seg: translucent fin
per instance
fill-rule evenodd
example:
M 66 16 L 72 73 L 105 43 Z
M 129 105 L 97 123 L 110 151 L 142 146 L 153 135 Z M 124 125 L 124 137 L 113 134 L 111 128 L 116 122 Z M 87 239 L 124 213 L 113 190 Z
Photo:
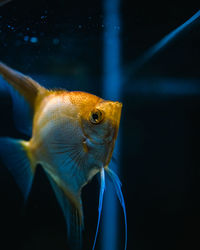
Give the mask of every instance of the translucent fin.
M 31 107 L 34 109 L 36 99 L 38 95 L 38 93 L 43 93 L 47 90 L 40 85 L 35 81 L 29 77 L 15 70 L 14 70 L 1 62 L 0 63 L 0 73 L 7 82 L 24 97 Z
M 12 99 L 13 115 L 14 122 L 17 129 L 19 131 L 23 134 L 24 134 L 30 137 L 32 136 L 33 111 L 29 104 L 25 100 L 23 96 L 22 96 L 15 90 L 10 85 L 6 84 L 7 89 Z
M 119 200 L 123 209 L 124 214 L 125 226 L 125 249 L 127 249 L 127 223 L 126 210 L 124 198 L 122 193 L 121 186 L 122 185 L 118 177 L 111 169 L 107 168 L 106 170 L 113 183 Z
M 96 231 L 95 238 L 92 250 L 94 250 L 97 238 L 99 227 L 101 215 L 103 201 L 103 197 L 105 189 L 105 173 L 104 168 L 102 168 L 100 174 L 101 184 L 99 197 L 99 201 L 98 216 L 98 220 L 97 227 Z
M 46 172 L 49 180 L 52 187 L 63 212 L 66 221 L 67 229 L 67 233 L 69 246 L 71 250 L 80 250 L 82 245 L 82 240 L 83 220 L 83 215 L 81 203 L 81 199 L 79 196 L 79 202 L 78 206 L 66 193 L 65 190 L 58 186 L 56 182 L 54 180 L 50 175 L 50 174 Z
M 27 155 L 26 148 L 25 149 L 26 142 L 21 140 L 17 140 L 9 138 L 0 138 L 0 157 L 3 162 L 11 173 L 20 189 L 23 194 L 25 201 L 27 200 L 32 184 L 34 173 L 31 167 L 30 162 Z
M 4 64 L 0 62 L 0 74 L 8 83 L 9 84 L 4 83 L 7 87 L 7 89 L 10 94 L 12 98 L 14 119 L 17 129 L 24 134 L 31 136 L 32 130 L 32 120 L 35 107 L 36 103 L 36 99 L 40 100 L 40 98 L 38 99 L 38 95 L 41 95 L 49 91 L 46 90 L 46 89 L 41 86 L 36 82 L 30 78 L 12 69 Z

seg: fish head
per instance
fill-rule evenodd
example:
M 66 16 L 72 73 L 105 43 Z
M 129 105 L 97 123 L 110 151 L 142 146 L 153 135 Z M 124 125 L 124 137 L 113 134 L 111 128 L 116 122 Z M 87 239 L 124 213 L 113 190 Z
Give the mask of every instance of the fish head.
M 81 126 L 85 139 L 83 143 L 85 150 L 91 157 L 93 164 L 96 164 L 99 168 L 106 167 L 109 163 L 111 158 L 118 132 L 119 128 L 122 107 L 122 103 L 118 102 L 104 100 L 98 97 L 90 95 L 86 98 L 88 102 L 82 102 L 80 110 L 80 122 Z
M 49 99 L 44 103 L 44 107 L 41 107 L 41 112 L 35 117 L 34 130 L 32 142 L 36 140 L 36 156 L 40 161 L 48 163 L 48 166 L 52 166 L 52 172 L 61 178 L 71 178 L 71 169 L 73 169 L 73 175 L 77 170 L 77 180 L 78 186 L 83 186 L 96 174 L 104 167 L 108 166 L 111 158 L 118 132 L 122 106 L 120 102 L 107 101 L 89 93 L 72 91 L 73 92 L 58 92 L 49 97 Z M 69 184 L 69 180 L 64 181 Z

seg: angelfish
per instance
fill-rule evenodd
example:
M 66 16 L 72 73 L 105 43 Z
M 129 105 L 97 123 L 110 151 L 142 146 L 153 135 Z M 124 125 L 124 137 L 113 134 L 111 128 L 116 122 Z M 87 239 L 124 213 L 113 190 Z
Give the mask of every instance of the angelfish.
M 21 191 L 26 202 L 32 185 L 32 184 L 37 165 L 40 164 L 44 170 L 54 191 L 63 212 L 66 221 L 68 241 L 72 250 L 81 249 L 81 239 L 82 231 L 84 226 L 81 193 L 82 188 L 98 173 L 100 173 L 101 184 L 100 186 L 98 217 L 97 228 L 93 248 L 94 249 L 98 231 L 102 207 L 103 197 L 105 186 L 105 171 L 114 185 L 118 197 L 123 208 L 125 219 L 125 248 L 126 250 L 127 234 L 126 212 L 124 200 L 121 189 L 121 184 L 116 174 L 108 167 L 111 159 L 119 127 L 122 105 L 120 102 L 107 101 L 94 95 L 85 92 L 60 90 L 48 90 L 32 79 L 14 70 L 0 62 L 0 73 L 5 80 L 9 83 L 7 87 L 12 98 L 14 119 L 16 127 L 19 131 L 29 137 L 30 141 L 0 137 L 0 157 L 13 176 Z

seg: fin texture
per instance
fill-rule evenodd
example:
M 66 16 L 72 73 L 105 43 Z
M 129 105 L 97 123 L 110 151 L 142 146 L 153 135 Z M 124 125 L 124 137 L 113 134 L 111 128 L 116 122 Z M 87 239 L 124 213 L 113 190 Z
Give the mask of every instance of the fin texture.
M 14 119 L 16 127 L 20 132 L 31 137 L 32 133 L 32 124 L 33 116 L 36 100 L 36 98 L 47 90 L 41 86 L 35 81 L 28 77 L 12 69 L 4 64 L 0 62 L 0 73 L 3 77 L 8 83 L 4 83 L 5 86 L 12 98 Z
M 106 171 L 111 179 L 115 188 L 117 195 L 123 209 L 124 214 L 125 226 L 125 247 L 124 249 L 126 250 L 127 248 L 127 221 L 126 210 L 125 203 L 123 195 L 121 188 L 121 184 L 122 185 L 118 177 L 111 169 L 107 168 Z
M 60 187 L 57 184 L 48 172 L 46 171 L 49 180 L 52 187 L 63 212 L 66 222 L 67 227 L 68 245 L 69 243 L 70 250 L 81 250 L 82 244 L 82 231 L 84 226 L 83 225 L 83 214 L 81 204 L 81 198 L 79 198 L 79 207 L 68 197 L 65 191 Z
M 29 77 L 22 74 L 12 69 L 4 64 L 0 62 L 0 73 L 7 82 L 23 96 L 30 105 L 33 109 L 34 108 L 35 102 L 36 99 L 39 91 L 46 90 L 35 81 Z
M 20 189 L 24 197 L 25 201 L 27 200 L 32 184 L 34 174 L 30 164 L 30 162 L 28 158 L 27 153 L 23 145 L 23 141 L 21 140 L 17 140 L 9 138 L 0 138 L 0 157 L 3 163 L 4 163 L 11 173 Z
M 22 132 L 21 133 L 30 137 L 32 136 L 33 110 L 24 98 L 24 97 L 19 94 L 15 89 L 6 83 L 5 84 L 7 89 L 12 99 L 13 115 L 13 119 L 16 127 L 18 131 Z

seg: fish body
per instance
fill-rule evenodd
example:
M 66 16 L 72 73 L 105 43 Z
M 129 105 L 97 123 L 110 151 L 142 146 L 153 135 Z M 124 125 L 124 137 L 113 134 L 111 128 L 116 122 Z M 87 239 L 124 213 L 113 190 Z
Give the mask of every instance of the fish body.
M 49 180 L 64 214 L 66 220 L 69 244 L 72 249 L 81 249 L 81 235 L 83 228 L 83 217 L 81 195 L 81 191 L 84 185 L 98 173 L 101 172 L 102 180 L 100 195 L 99 212 L 101 209 L 105 184 L 104 177 L 104 170 L 113 176 L 108 167 L 111 158 L 119 127 L 122 105 L 120 102 L 106 101 L 99 97 L 85 92 L 60 90 L 49 90 L 43 87 L 32 79 L 10 68 L 4 64 L 0 62 L 0 73 L 10 85 L 9 90 L 13 99 L 15 117 L 16 125 L 19 130 L 30 136 L 30 141 L 16 140 L 9 138 L 0 138 L 0 155 L 5 164 L 11 172 L 24 195 L 25 201 L 28 197 L 38 163 L 42 166 Z M 22 99 L 21 105 L 19 99 Z
M 106 102 L 99 98 L 90 94 L 81 92 L 64 92 L 55 92 L 44 98 L 37 111 L 33 122 L 33 135 L 30 141 L 30 148 L 35 158 L 35 161 L 42 164 L 41 159 L 51 165 L 62 165 L 60 161 L 63 161 L 62 152 L 75 165 L 78 171 L 85 171 L 81 182 L 77 185 L 82 187 L 85 183 L 84 180 L 88 181 L 92 174 L 92 172 L 98 171 L 103 166 L 108 165 L 111 157 L 111 152 L 114 146 L 114 142 L 116 138 L 116 132 L 118 129 L 121 110 L 121 103 Z M 91 111 L 95 112 L 96 109 L 100 110 L 108 115 L 113 111 L 117 113 L 111 117 L 110 121 L 106 122 L 109 118 L 105 117 L 104 124 L 98 124 L 100 125 L 92 124 L 89 120 Z M 79 152 L 80 159 L 75 158 Z

